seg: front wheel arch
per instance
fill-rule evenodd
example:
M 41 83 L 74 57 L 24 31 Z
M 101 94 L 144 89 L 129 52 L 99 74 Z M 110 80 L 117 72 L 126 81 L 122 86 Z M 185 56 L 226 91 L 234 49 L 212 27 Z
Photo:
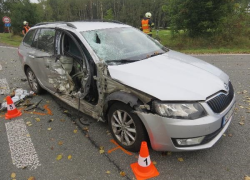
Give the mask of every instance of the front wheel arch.
M 133 108 L 134 110 L 135 106 L 141 105 L 143 104 L 138 97 L 137 97 L 132 94 L 125 92 L 120 91 L 116 91 L 108 95 L 105 100 L 103 111 L 104 117 L 105 115 L 105 120 L 107 120 L 107 116 L 110 108 L 114 103 L 120 102 L 128 105 L 132 108 Z

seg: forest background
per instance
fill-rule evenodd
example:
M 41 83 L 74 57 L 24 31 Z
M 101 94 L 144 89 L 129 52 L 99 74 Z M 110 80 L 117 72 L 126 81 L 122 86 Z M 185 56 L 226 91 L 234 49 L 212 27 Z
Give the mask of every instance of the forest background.
M 79 21 L 99 19 L 100 20 L 116 20 L 133 26 L 139 29 L 141 20 L 146 12 L 152 12 L 152 20 L 155 24 L 154 33 L 154 38 L 159 39 L 161 43 L 167 46 L 178 50 L 205 51 L 231 52 L 250 53 L 250 0 L 38 0 L 38 3 L 32 3 L 28 0 L 0 0 L 0 17 L 9 16 L 12 21 L 12 33 L 20 35 L 24 19 L 32 26 L 40 22 L 67 21 Z M 0 26 L 5 26 L 1 21 Z

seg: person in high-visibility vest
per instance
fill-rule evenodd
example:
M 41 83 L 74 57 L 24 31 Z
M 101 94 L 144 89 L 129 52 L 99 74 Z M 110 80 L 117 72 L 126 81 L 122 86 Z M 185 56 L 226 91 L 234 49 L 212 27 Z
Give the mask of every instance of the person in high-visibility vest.
M 145 16 L 141 21 L 141 26 L 140 28 L 143 32 L 152 37 L 152 28 L 154 25 L 155 24 L 151 21 L 150 17 L 151 19 L 152 14 L 149 12 L 148 11 L 145 15 Z
M 24 26 L 23 27 L 22 34 L 24 35 L 29 31 L 30 27 L 29 28 L 28 23 L 29 22 L 25 21 L 23 23 Z

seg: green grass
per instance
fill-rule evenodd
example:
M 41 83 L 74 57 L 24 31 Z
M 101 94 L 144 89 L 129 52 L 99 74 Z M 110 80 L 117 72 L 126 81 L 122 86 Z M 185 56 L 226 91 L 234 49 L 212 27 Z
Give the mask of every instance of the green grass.
M 158 36 L 157 38 L 157 33 L 155 29 L 153 32 L 153 37 L 157 39 L 165 46 L 170 48 L 171 49 L 191 54 L 207 54 L 222 53 L 229 54 L 246 53 L 250 53 L 250 38 L 248 37 L 235 37 L 233 41 L 226 42 L 219 36 L 212 39 L 210 37 L 209 39 L 203 38 L 192 38 L 185 36 L 184 32 L 182 30 L 179 35 L 172 37 L 171 32 L 170 30 L 159 30 L 158 32 Z
M 23 37 L 22 37 L 18 35 L 14 35 L 7 33 L 0 33 L 0 43 L 3 44 L 15 47 L 18 47 L 19 46 L 21 42 Z
M 188 37 L 184 35 L 183 30 L 180 34 L 173 38 L 170 30 L 159 30 L 158 33 L 158 39 L 156 35 L 156 30 L 154 30 L 153 33 L 153 37 L 157 39 L 165 46 L 178 51 L 191 54 L 206 54 L 223 53 L 227 54 L 244 53 L 250 53 L 250 38 L 248 37 L 238 37 L 234 40 L 235 41 L 230 43 L 222 41 L 220 37 L 214 38 L 214 40 L 202 38 L 198 38 L 194 39 Z M 18 47 L 23 37 L 6 33 L 0 33 L 0 43 L 3 44 L 15 47 Z

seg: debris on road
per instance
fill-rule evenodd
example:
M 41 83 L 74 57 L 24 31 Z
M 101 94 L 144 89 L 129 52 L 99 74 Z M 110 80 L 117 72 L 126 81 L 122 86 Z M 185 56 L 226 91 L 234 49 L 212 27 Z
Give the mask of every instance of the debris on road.
M 32 123 L 29 121 L 27 121 L 26 124 L 28 126 L 32 126 Z
M 36 108 L 42 111 L 45 111 L 45 109 L 38 106 L 43 100 L 44 99 L 40 99 L 38 102 L 30 106 L 23 110 L 25 111 L 29 111 Z
M 106 151 L 104 151 L 104 147 L 102 146 L 100 146 L 99 151 L 100 154 L 102 154 Z
M 21 78 L 22 83 L 23 82 L 26 82 L 28 80 L 25 78 Z
M 79 121 L 81 124 L 86 125 L 90 125 L 92 123 L 86 118 L 80 118 Z
M 62 145 L 63 143 L 63 141 L 59 141 L 58 144 L 58 145 Z
M 56 159 L 59 160 L 61 160 L 63 156 L 61 155 L 63 154 L 59 154 Z
M 81 128 L 85 131 L 89 132 L 89 128 L 87 127 L 86 127 Z
M 35 177 L 32 176 L 27 179 L 29 180 L 35 180 Z
M 54 121 L 54 119 L 51 119 L 47 122 L 50 123 Z
M 123 178 L 124 177 L 126 176 L 126 173 L 123 171 L 121 171 L 120 174 Z
M 244 122 L 240 121 L 242 122 L 239 122 L 240 125 L 244 125 Z
M 40 118 L 36 118 L 34 119 L 38 122 L 40 122 Z
M 183 162 L 185 160 L 182 158 L 178 158 L 178 161 Z
M 28 92 L 27 90 L 23 90 L 22 88 L 16 88 L 18 89 L 14 90 L 14 96 L 11 98 L 14 104 L 17 105 L 21 102 L 27 97 L 30 97 L 34 95 L 34 92 L 32 91 Z M 3 102 L 0 107 L 0 111 L 3 111 L 7 109 L 7 102 Z
M 15 178 L 16 177 L 16 173 L 11 173 L 11 178 Z

